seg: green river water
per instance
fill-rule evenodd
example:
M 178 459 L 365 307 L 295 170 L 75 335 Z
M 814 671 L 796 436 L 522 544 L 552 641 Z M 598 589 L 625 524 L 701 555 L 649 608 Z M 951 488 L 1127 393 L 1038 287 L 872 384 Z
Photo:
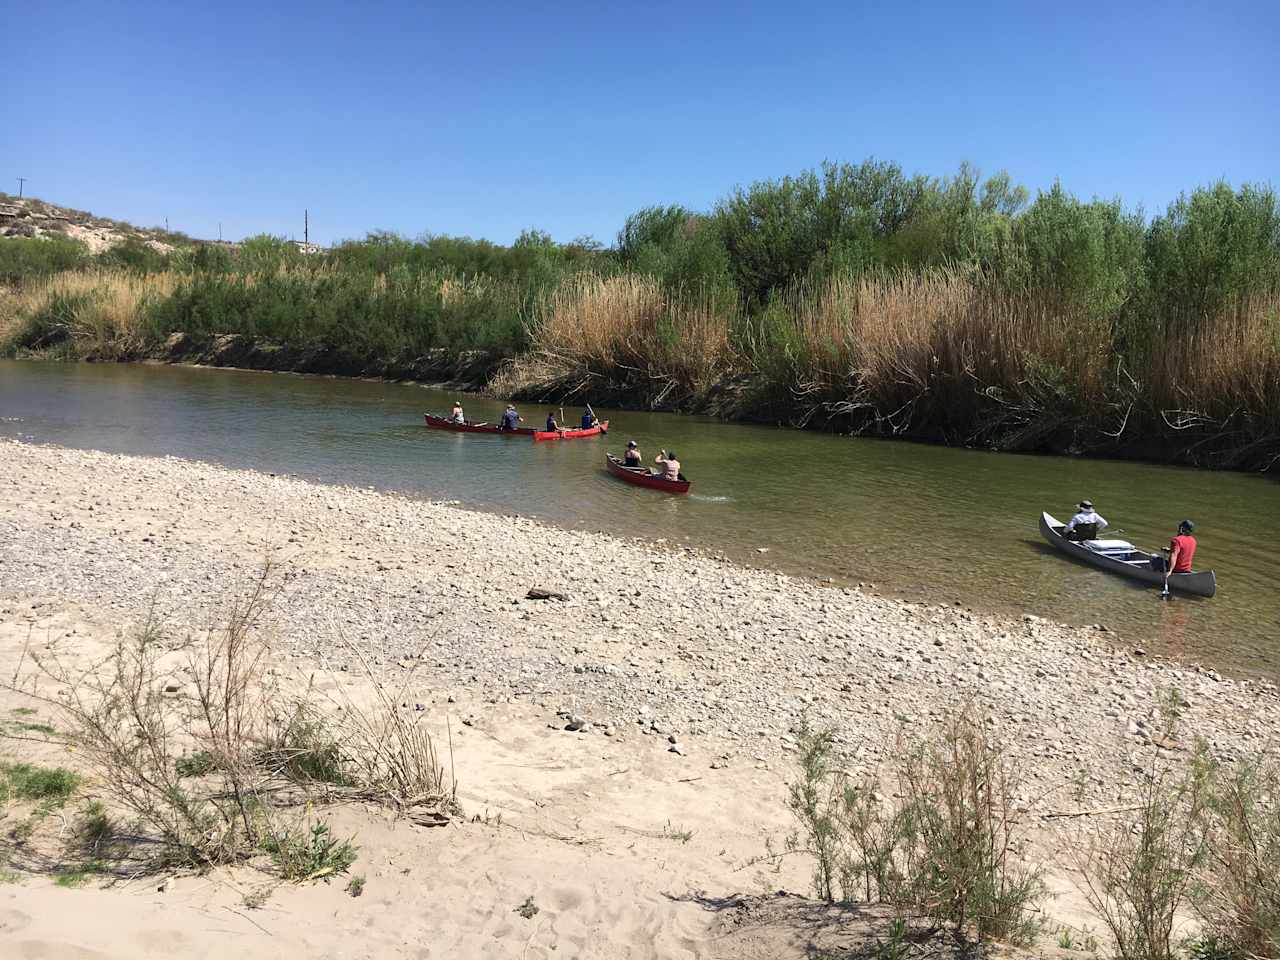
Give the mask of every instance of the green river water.
M 609 437 L 551 443 L 426 430 L 422 412 L 447 413 L 453 395 L 417 386 L 186 367 L 0 361 L 0 435 L 33 442 L 140 455 L 173 455 L 334 483 L 368 486 L 424 497 L 457 499 L 469 507 L 534 516 L 559 524 L 684 543 L 748 563 L 843 583 L 868 582 L 887 594 L 1000 612 L 1031 613 L 1073 623 L 1104 623 L 1128 643 L 1239 673 L 1275 677 L 1280 644 L 1280 485 L 1275 478 L 1106 461 L 996 454 L 721 423 L 709 418 L 596 410 L 614 421 Z M 1196 567 L 1216 569 L 1220 591 L 1215 599 L 1159 601 L 1157 591 L 1072 562 L 1042 543 L 1036 525 L 1042 508 L 1064 519 L 1078 499 L 1089 496 L 1124 537 L 1149 548 L 1165 544 L 1179 518 L 1195 519 L 1201 544 Z M 603 471 L 604 451 L 620 452 L 627 439 L 637 439 L 647 460 L 662 446 L 676 450 L 694 487 L 686 498 L 625 485 Z M 500 402 L 463 396 L 470 420 L 497 420 Z M 526 423 L 540 423 L 547 409 L 524 405 Z M 583 576 L 608 577 L 608 570 L 592 570 Z

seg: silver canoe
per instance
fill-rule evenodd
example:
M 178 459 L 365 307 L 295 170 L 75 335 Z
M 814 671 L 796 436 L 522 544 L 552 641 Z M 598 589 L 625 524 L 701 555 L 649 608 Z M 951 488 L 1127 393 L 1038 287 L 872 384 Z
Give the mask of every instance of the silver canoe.
M 1098 568 L 1157 586 L 1163 586 L 1165 574 L 1152 569 L 1150 565 L 1152 554 L 1141 550 L 1124 540 L 1108 539 L 1074 541 L 1063 538 L 1061 531 L 1064 525 L 1046 512 L 1041 512 L 1040 531 L 1048 542 L 1069 555 Z M 1211 571 L 1170 574 L 1168 580 L 1170 590 L 1211 598 L 1216 592 L 1216 574 Z

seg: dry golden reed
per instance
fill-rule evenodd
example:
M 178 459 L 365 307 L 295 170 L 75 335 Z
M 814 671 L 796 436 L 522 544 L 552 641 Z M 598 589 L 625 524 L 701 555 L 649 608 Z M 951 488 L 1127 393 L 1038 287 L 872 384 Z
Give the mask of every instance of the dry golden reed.
M 535 349 L 579 363 L 603 374 L 625 369 L 678 380 L 695 390 L 705 388 L 726 371 L 729 358 L 729 318 L 707 296 L 666 289 L 657 280 L 644 276 L 629 274 L 611 277 L 581 276 L 560 287 L 550 298 L 532 338 Z
M 121 270 L 102 270 L 89 272 L 68 271 L 37 280 L 9 293 L 0 302 L 0 340 L 8 338 L 30 319 L 46 314 L 59 301 L 66 305 L 66 316 L 61 320 L 69 326 L 68 334 L 75 343 L 79 354 L 110 358 L 136 355 L 145 347 L 143 326 L 147 304 L 170 296 L 180 283 L 180 277 L 170 273 L 139 274 Z

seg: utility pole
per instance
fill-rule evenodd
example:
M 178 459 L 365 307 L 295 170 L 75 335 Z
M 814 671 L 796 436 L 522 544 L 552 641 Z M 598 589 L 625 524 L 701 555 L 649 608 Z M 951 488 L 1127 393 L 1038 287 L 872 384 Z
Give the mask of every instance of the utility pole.
M 309 211 L 304 208 L 304 246 L 309 247 Z
M 23 198 L 23 191 L 25 183 L 28 178 L 18 177 L 17 179 L 19 183 L 20 187 L 19 192 L 19 199 Z
M 222 242 L 222 225 L 220 221 L 218 224 L 218 236 L 219 242 Z
M 165 218 L 165 229 L 166 233 L 169 232 L 169 221 L 167 215 Z

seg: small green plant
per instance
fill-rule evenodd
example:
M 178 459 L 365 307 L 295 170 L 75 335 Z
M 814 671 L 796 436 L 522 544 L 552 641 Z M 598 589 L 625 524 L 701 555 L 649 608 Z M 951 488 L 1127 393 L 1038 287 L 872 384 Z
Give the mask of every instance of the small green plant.
M 1250 956 L 1242 951 L 1235 945 L 1225 941 L 1211 933 L 1205 933 L 1199 936 L 1190 938 L 1183 942 L 1183 947 L 1189 960 L 1250 960 Z
M 515 908 L 513 912 L 517 913 L 526 920 L 531 919 L 540 912 L 540 908 L 536 904 L 532 895 L 529 895 L 524 902 Z
M 354 875 L 349 881 L 345 889 L 348 894 L 355 899 L 363 894 L 365 885 L 365 877 L 362 875 Z
M 675 829 L 669 819 L 663 829 L 664 836 L 670 839 L 675 840 L 683 844 L 687 844 L 691 840 L 694 835 L 693 831 L 686 829 Z
M 867 952 L 877 960 L 903 960 L 911 953 L 910 928 L 906 919 L 902 917 L 894 917 L 890 922 L 888 939 L 877 939 L 876 943 L 872 949 Z
M 292 781 L 322 783 L 344 786 L 351 785 L 352 779 L 345 769 L 345 758 L 334 733 L 324 719 L 305 703 L 297 705 L 270 745 L 263 748 L 259 753 L 258 762 L 268 769 L 282 774 Z
M 77 820 L 74 830 L 75 842 L 85 856 L 94 857 L 113 854 L 114 841 L 117 833 L 116 826 L 108 815 L 104 806 L 100 801 L 92 801 L 86 806 Z
M 58 807 L 64 804 L 81 781 L 78 775 L 63 768 L 48 768 L 25 764 L 0 763 L 0 799 L 38 802 L 49 807 Z
M 328 824 L 317 820 L 306 831 L 286 831 L 267 835 L 263 842 L 263 849 L 270 854 L 282 877 L 294 881 L 327 880 L 329 876 L 345 872 L 357 860 L 357 848 L 348 840 L 340 840 L 334 837 Z
M 175 771 L 180 778 L 205 776 L 215 771 L 217 767 L 216 758 L 208 751 L 203 750 L 183 755 L 175 759 Z
M 54 872 L 53 876 L 57 886 L 69 889 L 79 888 L 87 884 L 93 877 L 106 872 L 106 866 L 102 861 L 92 860 L 77 865 L 61 868 Z
M 1070 929 L 1064 928 L 1059 933 L 1057 940 L 1057 944 L 1060 949 L 1067 950 L 1072 950 L 1076 948 L 1076 942 Z

